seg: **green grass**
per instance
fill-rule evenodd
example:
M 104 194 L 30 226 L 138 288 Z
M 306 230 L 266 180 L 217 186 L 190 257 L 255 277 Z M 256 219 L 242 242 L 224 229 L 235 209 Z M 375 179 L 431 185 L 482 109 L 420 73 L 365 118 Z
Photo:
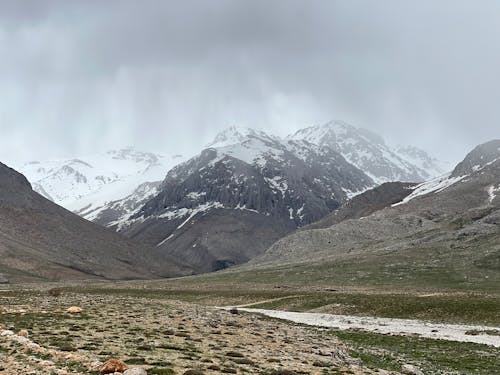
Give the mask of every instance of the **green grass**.
M 397 371 L 401 369 L 402 364 L 408 363 L 416 365 L 426 374 L 479 374 L 490 375 L 499 373 L 500 365 L 500 349 L 485 345 L 470 343 L 463 343 L 441 340 L 436 340 L 403 336 L 393 336 L 356 331 L 328 331 L 338 337 L 349 346 L 351 355 L 362 360 L 363 364 L 374 369 L 383 369 Z
M 245 266 L 216 273 L 179 280 L 179 283 L 204 283 L 208 284 L 216 282 L 239 285 L 245 283 L 295 285 L 354 287 L 361 287 L 382 290 L 393 289 L 448 290 L 498 292 L 500 283 L 500 269 L 497 265 L 500 252 L 490 252 L 498 246 L 498 237 L 478 239 L 471 243 L 463 243 L 461 247 L 457 247 L 454 242 L 445 243 L 441 246 L 417 247 L 373 252 L 370 248 L 356 249 L 362 252 L 351 255 L 344 254 L 336 259 L 331 258 L 284 265 L 276 264 L 257 267 Z
M 482 269 L 472 266 L 467 270 L 459 269 L 453 266 L 437 265 L 422 265 L 418 263 L 387 259 L 370 259 L 365 261 L 360 259 L 356 261 L 344 261 L 285 265 L 251 270 L 242 269 L 200 276 L 196 279 L 185 280 L 186 283 L 202 282 L 206 283 L 219 282 L 230 284 L 252 283 L 263 284 L 301 285 L 366 287 L 373 289 L 408 289 L 482 291 L 497 291 L 500 283 L 500 271 L 490 269 Z
M 207 290 L 206 288 L 185 288 L 183 287 L 171 289 L 134 288 L 112 287 L 104 286 L 98 287 L 86 286 L 84 287 L 71 287 L 63 289 L 65 293 L 75 293 L 87 295 L 106 295 L 153 299 L 172 300 L 176 300 L 207 305 L 216 305 L 220 302 L 227 305 L 257 302 L 270 299 L 279 298 L 295 294 L 292 292 L 262 288 L 251 289 L 227 287 L 213 288 Z

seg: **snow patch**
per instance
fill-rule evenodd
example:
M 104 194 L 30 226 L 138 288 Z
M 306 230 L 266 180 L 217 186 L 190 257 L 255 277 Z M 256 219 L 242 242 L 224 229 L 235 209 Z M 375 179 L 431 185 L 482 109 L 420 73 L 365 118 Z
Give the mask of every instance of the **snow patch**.
M 158 247 L 162 245 L 175 236 L 174 235 L 173 233 L 171 234 L 166 238 L 157 244 L 156 247 Z
M 487 190 L 488 192 L 488 203 L 491 204 L 496 197 L 496 193 L 499 192 L 500 192 L 500 184 L 496 187 L 493 185 L 489 186 Z
M 192 200 L 196 200 L 203 196 L 207 194 L 206 192 L 191 192 L 187 194 L 186 197 Z
M 426 195 L 432 193 L 438 193 L 448 188 L 458 182 L 464 179 L 467 175 L 460 176 L 456 177 L 450 177 L 451 173 L 449 173 L 442 176 L 426 182 L 420 184 L 415 187 L 413 192 L 402 200 L 403 201 L 393 204 L 392 207 L 396 206 L 408 203 L 408 202 L 417 197 Z
M 201 205 L 200 205 L 194 209 L 190 209 L 187 211 L 190 211 L 190 216 L 182 223 L 176 228 L 178 229 L 182 228 L 186 223 L 187 223 L 195 216 L 200 213 L 205 212 L 211 209 L 218 208 L 224 208 L 223 204 L 219 202 L 208 202 Z
M 288 185 L 287 181 L 280 176 L 276 176 L 272 178 L 269 178 L 265 177 L 264 179 L 268 184 L 271 189 L 277 191 L 281 192 L 283 198 L 284 196 L 285 198 L 285 194 L 288 189 Z
M 254 209 L 250 209 L 245 206 L 247 205 L 241 205 L 239 202 L 238 205 L 233 209 L 238 210 L 243 210 L 252 212 L 257 213 L 259 213 L 259 211 Z
M 304 214 L 303 212 L 305 205 L 306 204 L 302 204 L 302 205 L 297 211 L 297 215 L 302 222 L 304 218 Z

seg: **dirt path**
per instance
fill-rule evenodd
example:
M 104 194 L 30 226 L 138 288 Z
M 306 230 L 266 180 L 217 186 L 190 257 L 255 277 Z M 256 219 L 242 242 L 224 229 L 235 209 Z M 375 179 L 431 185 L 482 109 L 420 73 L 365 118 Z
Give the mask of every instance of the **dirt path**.
M 257 302 L 253 302 L 245 304 L 239 305 L 233 307 L 240 308 L 250 307 L 266 303 L 269 303 L 277 301 L 295 298 L 303 296 L 304 295 L 289 295 L 291 296 L 287 296 L 276 298 L 266 300 L 262 300 Z
M 416 334 L 422 337 L 436 339 L 484 344 L 496 347 L 500 347 L 500 327 L 496 327 L 465 325 L 431 323 L 417 320 L 389 318 L 365 317 L 314 313 L 309 313 L 291 312 L 240 307 L 238 309 L 242 311 L 261 314 L 271 317 L 308 325 L 332 328 L 340 330 L 358 329 L 366 331 L 384 334 L 411 335 Z

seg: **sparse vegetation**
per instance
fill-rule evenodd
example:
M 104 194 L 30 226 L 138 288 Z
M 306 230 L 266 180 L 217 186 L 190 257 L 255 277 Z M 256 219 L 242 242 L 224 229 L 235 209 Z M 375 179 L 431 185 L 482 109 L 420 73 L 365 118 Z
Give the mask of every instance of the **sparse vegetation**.
M 500 349 L 484 345 L 468 343 L 462 343 L 443 340 L 436 340 L 402 336 L 391 336 L 365 332 L 343 331 L 330 331 L 330 334 L 337 336 L 351 348 L 351 355 L 361 359 L 364 364 L 372 368 L 380 368 L 397 371 L 401 369 L 402 363 L 415 363 L 426 374 L 478 374 L 491 375 L 496 373 L 500 367 Z
M 202 299 L 202 293 L 187 292 L 184 298 L 171 299 L 172 294 L 182 297 L 183 291 L 171 292 L 125 289 L 115 290 L 90 287 L 63 288 L 60 296 L 55 298 L 45 291 L 36 292 L 10 291 L 1 296 L 7 296 L 12 304 L 3 306 L 0 316 L 0 324 L 16 332 L 25 328 L 29 333 L 30 339 L 39 344 L 43 351 L 24 350 L 22 346 L 9 340 L 7 335 L 0 337 L 0 364 L 17 369 L 18 373 L 50 374 L 59 370 L 89 374 L 96 370 L 93 364 L 97 361 L 104 362 L 112 358 L 122 359 L 128 366 L 146 367 L 149 374 L 170 374 L 267 373 L 281 367 L 298 368 L 296 374 L 309 373 L 315 368 L 312 363 L 323 358 L 318 354 L 311 353 L 311 345 L 318 345 L 345 352 L 333 336 L 324 338 L 299 326 L 291 326 L 286 323 L 242 313 L 236 314 L 179 301 L 182 299 Z M 283 295 L 272 291 L 258 291 L 240 294 L 233 291 L 222 293 L 221 302 L 224 298 L 245 301 Z M 82 315 L 66 314 L 67 305 L 83 307 Z M 41 358 L 48 361 L 44 370 L 36 370 L 33 363 L 39 363 Z M 350 363 L 340 360 L 336 364 L 347 372 L 350 368 Z M 279 363 L 271 360 L 275 355 L 274 349 L 282 352 Z

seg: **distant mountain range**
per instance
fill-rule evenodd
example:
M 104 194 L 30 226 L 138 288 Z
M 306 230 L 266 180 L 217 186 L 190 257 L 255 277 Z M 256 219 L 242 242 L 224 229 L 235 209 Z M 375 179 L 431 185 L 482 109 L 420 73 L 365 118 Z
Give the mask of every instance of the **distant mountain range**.
M 322 147 L 327 147 L 341 154 L 346 160 L 366 173 L 377 184 L 393 181 L 416 182 L 423 181 L 446 172 L 448 168 L 446 163 L 440 161 L 430 156 L 424 151 L 411 146 L 400 146 L 394 149 L 388 146 L 380 136 L 365 129 L 356 128 L 342 121 L 334 121 L 324 125 L 311 127 L 300 130 L 287 139 L 304 140 Z
M 278 239 L 298 228 L 316 222 L 337 209 L 354 196 L 385 182 L 392 181 L 420 182 L 443 173 L 443 164 L 420 150 L 410 147 L 391 148 L 378 136 L 366 130 L 353 127 L 343 122 L 336 121 L 323 125 L 303 129 L 284 139 L 253 129 L 232 127 L 218 134 L 213 141 L 197 155 L 187 161 L 183 157 L 161 156 L 129 149 L 109 152 L 105 154 L 68 160 L 29 163 L 21 168 L 38 192 L 89 220 L 114 229 L 144 244 L 158 248 L 164 253 L 187 262 L 198 272 L 210 271 L 247 261 L 260 254 Z
M 26 177 L 0 163 L 0 280 L 24 281 L 92 278 L 115 279 L 164 277 L 212 271 L 247 262 L 236 272 L 292 269 L 312 277 L 325 277 L 343 283 L 393 283 L 432 285 L 437 282 L 450 286 L 493 285 L 500 280 L 500 139 L 474 148 L 451 172 L 423 181 L 403 181 L 412 178 L 423 180 L 426 174 L 440 173 L 440 162 L 411 147 L 393 151 L 374 135 L 339 122 L 300 131 L 284 139 L 251 129 L 231 128 L 217 135 L 214 141 L 197 155 L 170 168 L 179 158 L 165 158 L 128 149 L 111 152 L 98 156 L 46 163 L 30 163 L 24 168 L 36 178 L 37 190 L 47 197 L 78 207 L 77 212 L 97 222 L 92 223 L 68 211 L 34 191 Z M 414 159 L 404 158 L 405 152 Z
M 127 196 L 133 193 L 139 186 L 143 186 L 142 195 L 147 196 L 144 186 L 145 183 L 152 183 L 162 181 L 169 169 L 185 159 L 180 155 L 162 155 L 138 151 L 131 148 L 125 148 L 100 154 L 83 156 L 70 159 L 65 159 L 42 161 L 33 161 L 23 165 L 19 169 L 31 182 L 33 189 L 48 199 L 86 218 L 91 220 L 95 210 L 110 202 Z

